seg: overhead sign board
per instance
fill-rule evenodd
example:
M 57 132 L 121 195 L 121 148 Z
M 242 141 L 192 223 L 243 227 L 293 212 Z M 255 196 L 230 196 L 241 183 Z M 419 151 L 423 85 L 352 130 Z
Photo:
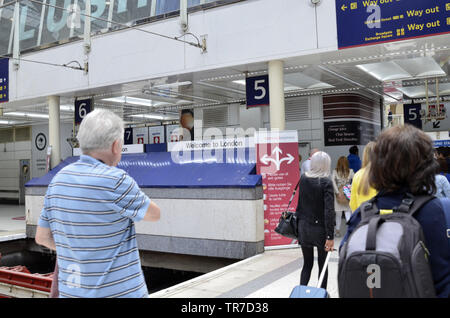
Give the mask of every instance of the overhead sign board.
M 444 147 L 450 147 L 450 139 L 448 140 L 435 140 L 434 142 L 434 146 L 435 148 Z
M 261 75 L 263 76 L 250 77 L 246 78 L 246 95 L 247 107 L 266 106 L 270 104 L 269 95 L 269 79 L 268 75 Z
M 75 119 L 75 124 L 81 124 L 82 121 L 86 115 L 92 111 L 92 99 L 79 99 L 75 100 L 75 115 L 74 113 Z
M 124 145 L 134 144 L 133 143 L 133 128 L 125 128 L 124 131 Z
M 7 102 L 9 101 L 9 59 L 5 58 L 6 59 L 0 59 L 0 103 Z
M 427 132 L 450 131 L 450 118 L 448 112 L 450 108 L 450 103 L 440 103 L 439 110 L 436 106 L 436 104 L 429 104 L 428 106 L 425 103 L 421 104 L 414 104 L 404 105 L 404 119 L 405 123 L 410 124 Z
M 425 0 L 336 0 L 337 27 L 338 33 L 338 49 L 395 41 L 428 36 L 441 34 L 450 33 L 450 1 L 446 0 L 435 0 L 431 1 Z

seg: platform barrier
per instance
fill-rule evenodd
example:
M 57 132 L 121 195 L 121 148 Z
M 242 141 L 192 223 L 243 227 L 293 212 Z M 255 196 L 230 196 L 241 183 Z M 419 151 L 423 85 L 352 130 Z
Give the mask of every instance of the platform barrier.
M 243 259 L 264 252 L 264 218 L 261 176 L 256 175 L 254 147 L 232 151 L 224 151 L 218 155 L 213 152 L 204 153 L 193 151 L 174 158 L 173 153 L 161 152 L 123 155 L 118 167 L 126 171 L 137 183 L 145 193 L 161 207 L 161 219 L 158 223 L 138 222 L 136 228 L 139 250 L 144 251 L 160 252 L 233 259 Z M 43 177 L 33 179 L 26 184 L 26 211 L 27 237 L 34 237 L 37 221 L 41 212 L 47 187 L 56 173 L 66 166 L 78 160 L 78 156 L 67 159 Z

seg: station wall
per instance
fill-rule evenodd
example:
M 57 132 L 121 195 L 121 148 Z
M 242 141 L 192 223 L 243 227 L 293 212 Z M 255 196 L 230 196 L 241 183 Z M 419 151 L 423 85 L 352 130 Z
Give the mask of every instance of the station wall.
M 10 101 L 24 100 L 53 95 L 72 94 L 77 91 L 167 76 L 208 70 L 293 57 L 309 54 L 336 50 L 337 46 L 335 7 L 335 1 L 323 1 L 315 8 L 310 1 L 286 0 L 281 1 L 265 0 L 247 1 L 189 14 L 189 31 L 194 34 L 207 37 L 207 53 L 202 54 L 200 49 L 188 45 L 135 30 L 125 30 L 94 36 L 91 41 L 91 52 L 88 59 L 90 72 L 86 75 L 82 72 L 32 63 L 22 61 L 17 72 L 10 61 Z M 31 53 L 21 56 L 28 59 L 63 64 L 75 60 L 81 63 L 85 60 L 82 43 L 78 41 Z M 176 17 L 141 26 L 145 30 L 172 36 L 180 36 L 179 18 Z

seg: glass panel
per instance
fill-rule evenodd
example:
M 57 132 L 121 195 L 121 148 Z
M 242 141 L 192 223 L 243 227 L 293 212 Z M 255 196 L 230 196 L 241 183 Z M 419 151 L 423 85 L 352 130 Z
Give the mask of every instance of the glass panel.
M 32 48 L 38 45 L 39 31 L 41 23 L 42 10 L 46 8 L 42 4 L 38 4 L 33 2 L 23 0 L 20 3 L 20 50 L 22 51 L 27 49 Z
M 106 30 L 108 26 L 108 22 L 105 21 L 108 20 L 109 9 L 110 5 L 110 1 L 100 0 L 91 0 L 91 33 L 95 33 L 101 30 Z M 83 14 L 85 11 L 85 0 L 79 0 L 82 4 L 82 8 Z M 84 22 L 84 15 L 82 18 Z M 99 18 L 101 19 L 94 19 Z
M 114 0 L 113 21 L 124 24 L 152 16 L 151 15 L 152 0 Z M 124 28 L 121 26 L 116 24 L 112 24 L 110 28 L 115 29 Z
M 156 0 L 156 15 L 160 15 L 172 12 L 179 10 L 180 6 L 180 1 L 178 0 Z
M 12 21 L 14 14 L 14 2 L 12 4 L 1 9 L 0 10 L 0 55 L 4 55 L 9 53 L 10 38 L 12 42 Z M 11 53 L 12 51 L 12 45 L 11 47 Z M 0 0 L 0 4 L 2 3 Z M 10 1 L 12 0 L 5 0 Z
M 207 1 L 195 0 L 188 0 L 188 7 L 192 7 L 202 4 L 202 2 L 206 2 Z
M 68 28 L 72 25 L 71 21 L 76 26 L 78 21 L 69 19 L 69 12 L 61 9 L 50 6 L 48 6 L 44 15 L 42 30 L 41 45 L 57 42 L 63 40 L 68 39 L 70 35 L 70 28 Z M 70 0 L 45 0 L 51 5 L 55 5 L 59 7 L 68 8 L 72 4 Z M 76 18 L 76 13 L 70 15 L 74 18 Z

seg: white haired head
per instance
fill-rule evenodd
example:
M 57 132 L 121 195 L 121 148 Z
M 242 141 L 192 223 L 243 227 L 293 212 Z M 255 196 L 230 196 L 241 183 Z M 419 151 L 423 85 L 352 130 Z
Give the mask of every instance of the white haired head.
M 309 177 L 315 177 L 313 178 L 322 177 L 330 177 L 331 160 L 330 156 L 327 153 L 320 151 L 314 154 L 311 158 L 310 171 L 306 172 L 306 176 Z
M 111 111 L 103 109 L 96 109 L 88 114 L 83 120 L 80 126 L 77 136 L 82 152 L 85 154 L 95 151 L 109 150 L 114 142 L 118 140 L 123 144 L 124 132 L 124 125 L 122 119 Z

